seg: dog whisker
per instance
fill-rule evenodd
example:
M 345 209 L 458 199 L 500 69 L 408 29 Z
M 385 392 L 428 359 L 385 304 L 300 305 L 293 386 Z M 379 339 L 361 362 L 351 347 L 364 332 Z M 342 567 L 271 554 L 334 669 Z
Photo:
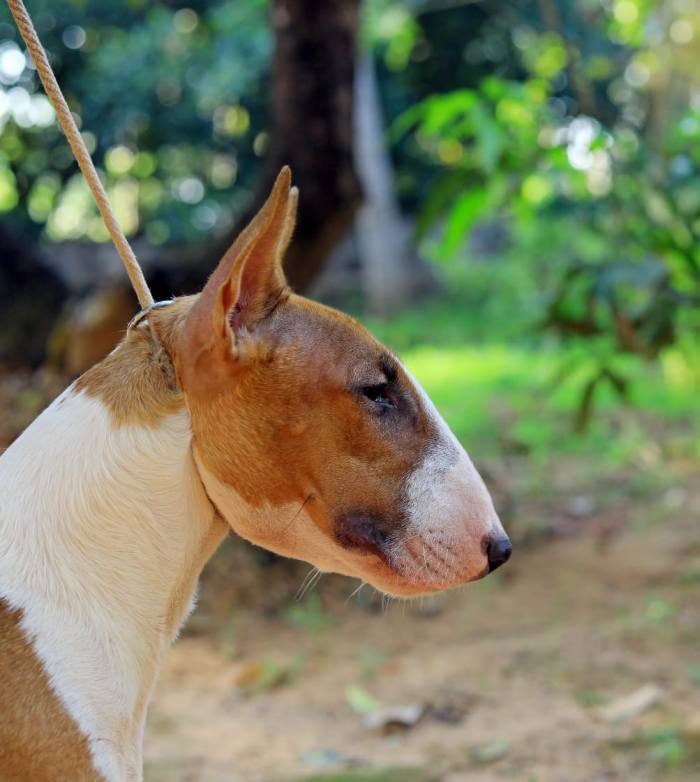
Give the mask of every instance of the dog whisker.
M 324 573 L 314 566 L 306 575 L 297 593 L 296 598 L 298 601 L 302 600 L 307 593 L 314 587 L 315 587 L 323 574 Z
M 382 612 L 385 613 L 387 612 L 389 604 L 394 600 L 394 596 L 386 593 L 382 593 Z
M 359 586 L 355 588 L 347 598 L 346 603 L 349 603 L 353 598 L 357 596 L 366 585 L 364 581 L 359 584 Z

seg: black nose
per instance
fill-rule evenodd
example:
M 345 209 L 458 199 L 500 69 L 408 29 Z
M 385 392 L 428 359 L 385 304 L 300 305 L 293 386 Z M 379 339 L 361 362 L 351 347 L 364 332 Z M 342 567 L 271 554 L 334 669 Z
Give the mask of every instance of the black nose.
M 508 537 L 502 537 L 489 542 L 486 548 L 486 552 L 489 568 L 489 572 L 493 571 L 509 560 L 512 552 L 512 546 Z

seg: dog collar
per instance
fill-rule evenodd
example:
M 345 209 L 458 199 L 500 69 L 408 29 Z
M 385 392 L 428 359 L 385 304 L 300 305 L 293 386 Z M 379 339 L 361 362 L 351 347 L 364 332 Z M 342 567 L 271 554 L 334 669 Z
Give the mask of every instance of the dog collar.
M 145 321 L 152 310 L 163 308 L 171 304 L 174 300 L 172 299 L 159 301 L 149 305 L 141 310 L 132 318 L 127 327 L 127 332 L 138 326 Z

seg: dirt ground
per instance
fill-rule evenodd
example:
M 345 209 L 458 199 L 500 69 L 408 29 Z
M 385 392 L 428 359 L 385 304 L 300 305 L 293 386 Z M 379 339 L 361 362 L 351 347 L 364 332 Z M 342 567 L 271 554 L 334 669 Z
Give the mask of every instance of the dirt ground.
M 297 603 L 297 612 L 264 607 L 239 611 L 222 620 L 220 589 L 226 574 L 217 571 L 204 579 L 201 614 L 193 615 L 190 629 L 171 651 L 155 695 L 146 736 L 147 781 L 152 782 L 254 782 L 307 779 L 442 782 L 521 780 L 528 782 L 589 782 L 700 779 L 700 537 L 700 484 L 692 490 L 671 489 L 655 499 L 626 503 L 626 524 L 611 537 L 608 524 L 591 519 L 583 533 L 520 549 L 501 574 L 431 602 L 411 603 L 347 600 L 355 585 L 343 579 L 323 578 L 314 603 Z M 396 731 L 368 728 L 361 712 L 369 695 L 384 707 L 413 704 L 426 710 L 416 725 Z M 257 588 L 280 581 L 274 567 Z

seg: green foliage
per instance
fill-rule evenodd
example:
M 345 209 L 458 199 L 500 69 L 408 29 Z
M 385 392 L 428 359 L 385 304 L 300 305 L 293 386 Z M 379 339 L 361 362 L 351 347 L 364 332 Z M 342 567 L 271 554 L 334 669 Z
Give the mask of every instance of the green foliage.
M 260 156 L 264 153 L 267 94 L 263 84 L 271 49 L 266 0 L 194 2 L 180 8 L 164 2 L 146 3 L 139 0 L 116 4 L 103 0 L 36 0 L 30 9 L 73 111 L 79 116 L 82 130 L 104 178 L 119 220 L 129 236 L 143 234 L 153 243 L 192 241 L 231 221 L 231 212 L 248 198 Z M 0 9 L 0 214 L 13 210 L 12 220 L 25 234 L 44 233 L 51 240 L 80 239 L 106 241 L 108 237 L 47 102 L 6 9 Z
M 700 154 L 700 104 L 675 101 L 662 123 L 652 115 L 653 101 L 662 102 L 653 85 L 684 67 L 673 49 L 666 63 L 656 56 L 654 37 L 645 38 L 645 22 L 668 23 L 650 3 L 619 0 L 594 30 L 600 47 L 614 48 L 627 63 L 623 78 L 605 65 L 609 58 L 574 47 L 572 29 L 566 42 L 557 30 L 539 30 L 526 23 L 513 28 L 512 38 L 524 73 L 515 78 L 488 76 L 473 87 L 432 95 L 406 110 L 393 125 L 394 139 L 403 139 L 415 157 L 433 168 L 433 185 L 423 205 L 418 233 L 438 263 L 456 265 L 473 229 L 489 219 L 507 226 L 511 242 L 547 297 L 540 297 L 539 328 L 553 331 L 569 343 L 586 343 L 589 351 L 580 354 L 587 368 L 569 363 L 560 372 L 562 380 L 576 372 L 581 382 L 578 428 L 587 425 L 594 400 L 605 386 L 624 398 L 628 390 L 627 378 L 618 371 L 618 355 L 628 353 L 652 360 L 674 345 L 689 346 L 700 330 Z M 690 18 L 672 21 L 668 34 L 671 40 L 687 34 Z M 605 85 L 613 110 L 597 97 L 600 82 Z
M 651 747 L 651 753 L 653 758 L 663 767 L 668 769 L 680 766 L 686 757 L 686 747 L 682 737 L 677 729 L 671 727 L 660 729 L 658 730 L 650 731 L 645 738 Z
M 532 469 L 546 475 L 553 458 L 584 457 L 590 474 L 579 479 L 601 478 L 618 468 L 638 469 L 641 454 L 654 448 L 655 432 L 636 417 L 621 415 L 618 394 L 609 382 L 598 389 L 598 413 L 583 434 L 572 431 L 571 422 L 578 416 L 581 388 L 602 360 L 612 360 L 615 373 L 628 378 L 628 403 L 644 411 L 650 422 L 656 418 L 688 435 L 674 445 L 694 461 L 700 454 L 697 444 L 697 388 L 700 381 L 700 364 L 697 353 L 692 361 L 680 346 L 667 349 L 653 365 L 636 355 L 604 352 L 599 357 L 585 341 L 561 342 L 538 339 L 526 329 L 533 322 L 521 301 L 533 302 L 537 280 L 517 277 L 523 261 L 506 256 L 493 265 L 468 267 L 453 286 L 466 292 L 446 303 L 436 303 L 403 313 L 389 322 L 369 321 L 368 325 L 391 346 L 398 350 L 411 371 L 418 377 L 456 434 L 482 460 L 499 459 L 504 451 L 525 454 Z M 482 292 L 499 290 L 497 297 Z M 514 280 L 512 287 L 505 287 L 508 279 Z

